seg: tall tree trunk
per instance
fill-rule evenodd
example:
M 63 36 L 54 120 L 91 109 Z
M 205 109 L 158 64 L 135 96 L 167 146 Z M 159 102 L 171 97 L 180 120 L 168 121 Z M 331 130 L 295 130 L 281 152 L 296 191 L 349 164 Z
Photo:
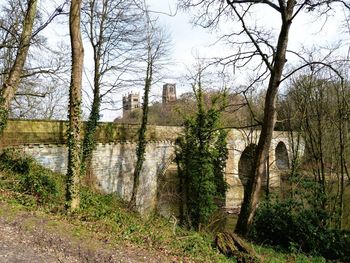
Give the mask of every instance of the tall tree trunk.
M 8 115 L 10 104 L 15 95 L 20 79 L 27 56 L 32 36 L 33 27 L 36 15 L 37 7 L 37 0 L 29 0 L 27 10 L 24 18 L 23 25 L 23 30 L 20 39 L 16 57 L 13 65 L 10 70 L 9 74 L 2 86 L 0 94 L 0 137 L 7 124 Z
M 339 151 L 340 159 L 340 178 L 338 178 L 338 190 L 339 194 L 338 209 L 338 221 L 336 226 L 338 229 L 342 229 L 343 216 L 344 208 L 344 177 L 346 161 L 345 160 L 345 131 L 346 131 L 345 127 L 347 122 L 345 114 L 346 114 L 345 102 L 344 85 L 342 81 L 340 89 L 340 92 L 338 87 L 337 90 L 337 94 L 338 112 L 338 116 L 339 128 L 338 126 L 340 153 Z
M 90 43 L 93 49 L 94 66 L 93 101 L 88 121 L 85 128 L 83 143 L 82 155 L 81 172 L 81 176 L 84 176 L 86 173 L 86 168 L 90 166 L 91 164 L 92 153 L 96 145 L 95 139 L 94 141 L 99 119 L 100 121 L 100 114 L 101 96 L 100 92 L 101 76 L 101 68 L 102 54 L 103 52 L 102 47 L 104 42 L 105 32 L 105 26 L 104 22 L 106 17 L 105 8 L 108 3 L 104 1 L 103 6 L 102 15 L 97 40 L 93 40 L 96 33 L 94 29 L 94 26 L 96 13 L 94 13 L 96 1 L 92 1 L 90 4 L 90 16 L 91 21 L 89 21 L 90 25 L 89 32 L 90 38 L 89 36 Z
M 148 62 L 145 82 L 143 102 L 142 113 L 142 119 L 141 126 L 138 133 L 138 143 L 136 151 L 137 160 L 136 165 L 134 172 L 133 185 L 133 189 L 131 199 L 129 203 L 129 208 L 133 208 L 136 207 L 136 198 L 139 186 L 140 175 L 144 160 L 147 142 L 146 141 L 146 134 L 148 118 L 149 104 L 148 106 L 149 100 L 149 94 L 152 82 L 153 68 L 153 60 L 150 52 L 148 56 L 149 57 Z
M 296 3 L 293 1 L 289 0 L 286 7 L 282 12 L 282 21 L 281 30 L 279 35 L 276 53 L 274 62 L 272 66 L 271 73 L 265 100 L 264 117 L 260 136 L 253 165 L 252 173 L 248 180 L 241 209 L 235 230 L 235 232 L 245 237 L 252 223 L 260 197 L 262 179 L 265 169 L 265 165 L 271 142 L 276 120 L 276 107 L 277 95 L 283 70 L 286 60 L 286 53 L 288 42 L 288 36 L 294 7 Z
M 70 35 L 72 51 L 72 61 L 71 78 L 69 104 L 69 123 L 68 146 L 68 167 L 67 174 L 66 197 L 66 209 L 72 212 L 79 208 L 80 200 L 79 195 L 81 160 L 81 113 L 81 99 L 82 95 L 81 92 L 82 80 L 83 60 L 84 52 L 80 27 L 80 13 L 82 0 L 72 0 L 70 10 L 69 24 L 70 28 Z

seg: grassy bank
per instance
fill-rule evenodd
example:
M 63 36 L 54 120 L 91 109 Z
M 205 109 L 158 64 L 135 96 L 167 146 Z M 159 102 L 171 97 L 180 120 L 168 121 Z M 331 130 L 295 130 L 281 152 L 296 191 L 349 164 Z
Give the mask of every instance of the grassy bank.
M 14 217 L 20 213 L 26 212 L 45 219 L 52 230 L 60 234 L 68 235 L 74 240 L 102 240 L 109 248 L 117 247 L 134 246 L 145 249 L 151 253 L 159 253 L 170 258 L 176 262 L 235 262 L 234 258 L 227 258 L 219 253 L 213 244 L 213 240 L 210 234 L 187 231 L 178 226 L 175 222 L 156 216 L 146 219 L 141 218 L 137 213 L 131 212 L 127 209 L 125 204 L 116 195 L 102 195 L 82 187 L 81 196 L 81 208 L 77 213 L 70 215 L 65 214 L 64 207 L 64 176 L 54 173 L 38 165 L 34 160 L 19 155 L 13 152 L 6 152 L 0 156 L 0 200 L 6 204 L 6 210 L 0 211 L 0 216 Z M 259 261 L 264 262 L 323 262 L 322 258 L 310 258 L 297 252 L 293 254 L 286 254 L 277 252 L 272 249 L 254 246 L 259 256 Z

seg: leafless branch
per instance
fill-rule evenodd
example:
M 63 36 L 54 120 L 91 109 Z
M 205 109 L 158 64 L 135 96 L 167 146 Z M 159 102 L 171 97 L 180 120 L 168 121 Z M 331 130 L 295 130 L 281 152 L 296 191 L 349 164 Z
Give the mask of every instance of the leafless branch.
M 231 0 L 227 0 L 227 3 L 232 6 L 234 5 L 232 4 L 241 4 L 245 3 L 252 4 L 264 4 L 268 5 L 274 9 L 279 12 L 281 12 L 281 10 L 279 6 L 278 6 L 272 2 L 267 0 Z
M 51 23 L 54 19 L 56 17 L 60 15 L 67 15 L 70 13 L 64 11 L 65 6 L 68 5 L 69 0 L 65 0 L 65 2 L 61 5 L 57 7 L 54 11 L 49 17 L 46 22 L 45 22 L 41 25 L 33 32 L 32 37 L 33 38 L 37 35 Z
M 263 53 L 259 45 L 253 37 L 246 25 L 244 20 L 243 18 L 237 10 L 235 6 L 231 3 L 230 4 L 231 6 L 234 11 L 238 17 L 241 22 L 243 28 L 245 33 L 246 33 L 260 55 L 262 59 L 266 65 L 269 70 L 272 71 L 272 67 L 267 58 L 267 55 Z
M 333 67 L 333 66 L 328 63 L 315 61 L 313 62 L 309 62 L 295 69 L 291 72 L 283 77 L 280 82 L 282 83 L 285 80 L 289 78 L 297 72 L 306 67 L 308 67 L 312 65 L 321 65 L 327 67 L 333 71 L 335 73 L 336 73 L 339 78 L 340 78 L 343 82 L 344 78 L 340 73 L 340 72 Z
M 31 93 L 29 92 L 27 93 L 18 92 L 14 95 L 17 96 L 25 96 L 34 97 L 38 97 L 45 98 L 43 97 L 47 96 L 48 93 Z

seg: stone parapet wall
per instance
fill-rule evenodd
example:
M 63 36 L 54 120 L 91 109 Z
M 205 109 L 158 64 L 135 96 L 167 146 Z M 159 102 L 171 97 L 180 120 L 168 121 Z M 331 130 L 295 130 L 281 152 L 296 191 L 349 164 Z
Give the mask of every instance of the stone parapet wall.
M 4 147 L 31 144 L 62 144 L 66 143 L 67 136 L 68 122 L 66 121 L 27 120 L 9 120 L 3 135 L 0 139 L 0 147 Z M 139 126 L 134 124 L 121 124 L 109 122 L 101 122 L 98 127 L 95 138 L 97 142 L 104 143 L 119 141 L 137 141 L 137 133 Z M 176 127 L 156 126 L 150 125 L 146 135 L 147 139 L 153 141 L 174 141 L 181 131 L 181 127 Z
M 0 139 L 0 147 L 12 146 L 30 144 L 60 144 L 65 143 L 66 139 L 67 127 L 67 122 L 63 121 L 59 121 L 21 120 L 9 120 L 7 126 L 4 131 L 3 135 Z

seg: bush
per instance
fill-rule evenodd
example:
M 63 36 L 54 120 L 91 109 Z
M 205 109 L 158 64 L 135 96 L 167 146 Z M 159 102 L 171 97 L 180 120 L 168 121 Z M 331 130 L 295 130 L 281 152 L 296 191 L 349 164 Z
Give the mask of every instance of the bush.
M 28 173 L 24 173 L 21 179 L 21 187 L 23 192 L 30 194 L 36 197 L 39 203 L 48 202 L 53 198 L 57 196 L 58 192 L 57 186 L 55 181 L 50 176 L 49 171 L 35 167 L 34 167 Z
M 332 260 L 337 260 L 339 259 L 345 262 L 350 262 L 350 231 L 332 230 L 327 230 L 324 236 L 327 238 L 322 242 L 322 243 L 320 247 L 321 253 L 325 258 Z
M 13 177 L 13 182 L 17 183 L 8 184 L 7 187 L 18 192 L 34 196 L 39 204 L 46 202 L 50 202 L 57 198 L 59 193 L 58 184 L 54 177 L 54 173 L 47 169 L 37 164 L 35 160 L 31 158 L 13 150 L 5 150 L 0 156 L 0 169 L 8 171 Z
M 17 152 L 13 150 L 5 150 L 0 156 L 0 169 L 14 172 L 15 173 L 24 174 L 29 173 L 30 167 L 31 162 L 32 164 L 32 159 L 28 157 L 24 156 L 19 156 L 21 155 Z
M 290 237 L 291 235 L 290 231 L 291 231 L 290 227 L 292 224 L 293 218 L 291 212 L 292 203 L 284 202 L 274 204 L 273 206 L 267 203 L 263 203 L 258 209 L 254 221 L 253 226 L 249 234 L 252 239 L 260 243 L 284 247 L 288 247 L 292 241 Z
M 327 228 L 328 214 L 322 210 L 310 207 L 305 208 L 302 204 L 292 200 L 284 200 L 273 203 L 264 203 L 259 206 L 253 224 L 251 232 L 249 234 L 251 239 L 261 244 L 266 244 L 276 246 L 291 251 L 300 250 L 304 252 L 322 256 L 331 260 L 341 260 L 345 262 L 350 262 L 350 231 L 331 230 Z

